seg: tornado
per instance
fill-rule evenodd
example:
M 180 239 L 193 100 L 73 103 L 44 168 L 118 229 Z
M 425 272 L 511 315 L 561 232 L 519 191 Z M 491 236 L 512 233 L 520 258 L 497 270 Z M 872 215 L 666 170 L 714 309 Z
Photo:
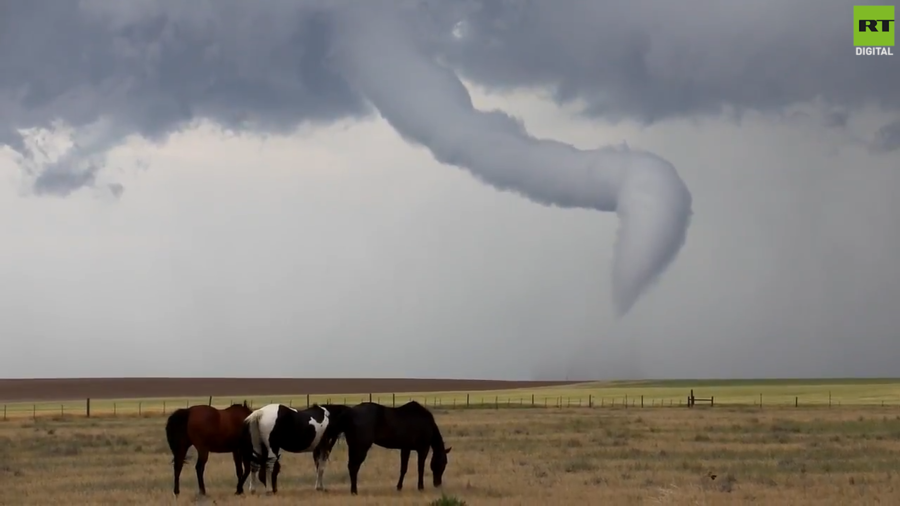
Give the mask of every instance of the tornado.
M 520 121 L 501 111 L 482 111 L 474 108 L 469 92 L 457 75 L 416 43 L 399 13 L 379 2 L 375 5 L 358 2 L 350 8 L 336 10 L 337 35 L 332 56 L 339 71 L 406 141 L 426 147 L 437 161 L 466 170 L 478 180 L 499 190 L 513 192 L 541 205 L 615 212 L 619 219 L 612 270 L 612 293 L 616 317 L 624 317 L 647 289 L 657 281 L 683 247 L 692 214 L 692 195 L 672 164 L 655 154 L 622 146 L 608 146 L 586 151 L 555 140 L 539 139 L 529 134 Z

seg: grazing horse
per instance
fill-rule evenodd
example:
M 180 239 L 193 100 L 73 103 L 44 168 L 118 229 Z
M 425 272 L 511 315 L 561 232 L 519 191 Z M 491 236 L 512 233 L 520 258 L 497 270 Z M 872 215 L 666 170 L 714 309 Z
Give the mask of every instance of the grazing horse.
M 349 407 L 344 405 L 316 404 L 304 410 L 299 410 L 279 404 L 270 404 L 252 412 L 245 420 L 241 432 L 241 449 L 244 471 L 239 480 L 237 494 L 243 494 L 243 485 L 252 472 L 250 491 L 254 490 L 253 482 L 257 471 L 259 480 L 265 488 L 267 471 L 271 471 L 273 493 L 277 493 L 277 478 L 281 467 L 280 462 L 281 450 L 293 453 L 312 452 L 317 472 L 316 490 L 324 490 L 323 476 L 330 452 L 317 451 L 322 437 L 330 423 L 332 417 L 341 416 Z
M 197 461 L 195 466 L 200 494 L 205 496 L 204 469 L 210 453 L 232 453 L 234 461 L 236 474 L 239 480 L 242 475 L 242 464 L 240 450 L 240 438 L 243 420 L 252 413 L 245 400 L 242 404 L 235 404 L 222 410 L 206 405 L 195 405 L 188 408 L 177 409 L 168 418 L 165 429 L 168 445 L 173 455 L 174 481 L 173 493 L 177 496 L 180 492 L 180 475 L 185 462 L 188 449 L 193 445 L 197 451 Z
M 448 462 L 447 457 L 452 447 L 445 447 L 440 431 L 431 412 L 416 401 L 411 401 L 401 406 L 394 408 L 371 402 L 364 402 L 351 408 L 342 416 L 333 418 L 326 430 L 319 452 L 327 456 L 340 435 L 344 434 L 349 454 L 348 468 L 351 482 L 351 494 L 357 495 L 357 478 L 358 472 L 369 450 L 373 444 L 389 449 L 397 449 L 401 451 L 400 473 L 396 488 L 402 490 L 404 477 L 407 471 L 411 451 L 416 451 L 417 455 L 418 481 L 417 486 L 418 490 L 424 490 L 424 466 L 430 448 L 433 452 L 430 468 L 433 475 L 433 483 L 436 488 L 441 486 L 443 474 Z

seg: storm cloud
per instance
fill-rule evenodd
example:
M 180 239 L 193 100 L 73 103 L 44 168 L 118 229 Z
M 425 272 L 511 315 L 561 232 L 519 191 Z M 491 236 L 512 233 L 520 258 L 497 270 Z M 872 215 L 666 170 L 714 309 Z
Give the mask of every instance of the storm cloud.
M 229 129 L 263 135 L 286 133 L 303 124 L 325 124 L 341 118 L 370 114 L 370 108 L 332 64 L 331 53 L 336 39 L 334 12 L 354 8 L 352 2 L 301 1 L 267 2 L 264 7 L 235 0 L 183 2 L 168 0 L 62 2 L 11 0 L 3 3 L 0 19 L 0 141 L 19 153 L 36 192 L 63 195 L 94 182 L 105 165 L 105 153 L 131 134 L 159 141 L 203 118 Z M 764 1 L 747 4 L 690 0 L 676 4 L 646 0 L 603 2 L 584 0 L 453 1 L 379 2 L 382 8 L 402 8 L 421 49 L 451 66 L 465 78 L 491 89 L 545 87 L 560 104 L 577 104 L 582 114 L 612 122 L 629 119 L 649 124 L 671 118 L 728 114 L 737 117 L 749 110 L 778 114 L 791 105 L 815 101 L 831 119 L 868 105 L 896 112 L 900 106 L 900 67 L 879 58 L 855 57 L 849 30 L 852 2 L 837 0 Z M 92 127 L 100 132 L 88 140 L 71 140 L 72 149 L 50 160 L 37 155 L 22 136 L 21 129 L 50 128 L 58 121 L 76 130 Z M 880 151 L 896 150 L 890 124 L 869 142 Z

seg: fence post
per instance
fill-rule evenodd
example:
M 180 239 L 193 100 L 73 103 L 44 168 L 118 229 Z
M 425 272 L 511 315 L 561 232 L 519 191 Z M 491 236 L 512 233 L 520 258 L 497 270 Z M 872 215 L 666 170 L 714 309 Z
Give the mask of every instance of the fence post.
M 624 397 L 624 407 L 627 408 L 628 406 L 628 398 L 627 393 Z
M 139 401 L 138 409 L 138 413 L 139 417 L 142 416 L 142 403 L 143 402 Z
M 166 413 L 166 402 L 164 399 L 163 404 L 163 415 L 167 414 Z
M 36 420 L 36 404 L 33 404 L 33 420 Z
M 469 407 L 470 405 L 470 394 L 467 393 L 466 396 L 466 407 Z
M 86 417 L 89 418 L 90 418 L 90 398 L 87 398 L 86 401 Z
M 117 414 L 117 403 L 115 402 L 113 403 L 114 411 L 114 418 Z
M 710 406 L 711 408 L 714 407 L 714 396 L 711 396 L 710 399 Z
M 7 421 L 7 406 L 8 405 L 4 404 L 4 411 L 3 420 L 6 421 Z
M 372 393 L 369 393 L 368 398 L 368 402 L 372 403 Z
M 644 408 L 644 397 L 645 396 L 641 395 L 640 400 L 640 407 Z
M 534 407 L 534 394 L 532 394 L 531 397 L 531 406 Z
M 761 409 L 763 405 L 762 402 L 762 393 L 760 393 L 759 396 L 759 405 Z
M 307 408 L 311 407 L 310 406 L 310 394 L 306 394 L 306 400 Z
M 498 396 L 495 396 L 495 409 L 499 409 L 499 407 Z
M 798 398 L 799 397 L 795 396 L 795 408 L 798 407 Z
M 589 401 L 588 406 L 589 408 L 593 407 L 592 394 L 589 394 Z
M 63 417 L 64 417 L 64 406 L 62 403 L 60 406 L 60 416 Z
M 392 407 L 395 407 L 396 405 L 396 398 L 395 393 L 392 393 Z
M 211 406 L 212 406 L 213 396 L 209 396 L 208 405 Z
M 829 391 L 828 396 L 829 399 L 828 403 L 829 409 L 832 405 L 832 398 L 831 391 Z

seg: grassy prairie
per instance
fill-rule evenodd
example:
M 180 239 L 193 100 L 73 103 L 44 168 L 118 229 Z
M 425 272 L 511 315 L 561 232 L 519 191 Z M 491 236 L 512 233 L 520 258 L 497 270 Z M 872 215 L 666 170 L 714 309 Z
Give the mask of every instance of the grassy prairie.
M 434 410 L 448 445 L 453 445 L 443 491 L 466 500 L 469 505 L 630 504 L 717 505 L 766 504 L 805 505 L 900 504 L 900 476 L 896 462 L 900 449 L 900 408 L 846 407 L 829 409 L 744 408 L 567 409 Z M 165 442 L 162 416 L 20 420 L 0 423 L 0 504 L 19 505 L 77 504 L 82 505 L 172 504 L 170 455 Z M 338 445 L 325 478 L 327 493 L 314 492 L 314 468 L 310 455 L 285 454 L 278 497 L 232 497 L 235 482 L 230 456 L 212 455 L 205 475 L 212 504 L 292 504 L 301 501 L 324 505 L 372 504 L 425 505 L 440 495 L 430 486 L 430 471 L 426 471 L 426 492 L 415 491 L 415 470 L 407 475 L 404 492 L 394 490 L 399 464 L 399 453 L 374 447 L 360 473 L 360 497 L 349 497 L 345 447 Z M 182 480 L 182 500 L 193 502 L 197 486 L 192 467 L 185 468 Z
M 863 406 L 900 406 L 900 379 L 797 379 L 793 380 L 699 380 L 594 382 L 558 387 L 512 390 L 471 392 L 436 392 L 371 393 L 371 400 L 389 405 L 393 402 L 399 404 L 414 399 L 427 405 L 445 408 L 463 406 L 467 403 L 478 405 L 528 405 L 572 407 L 593 405 L 600 406 L 639 406 L 643 398 L 644 406 L 677 405 L 685 402 L 689 391 L 693 389 L 697 397 L 714 397 L 717 405 L 758 405 L 761 399 L 763 406 L 793 406 L 795 401 L 802 406 Z M 92 400 L 91 411 L 98 414 L 137 414 L 170 412 L 178 407 L 209 402 L 209 398 L 178 398 L 174 399 L 146 399 Z M 7 418 L 30 417 L 34 415 L 84 415 L 85 400 L 59 402 L 10 403 L 3 406 Z M 308 396 L 299 394 L 294 396 L 266 396 L 246 397 L 256 407 L 273 402 L 296 406 L 306 406 Z M 309 396 L 309 402 L 329 402 L 354 404 L 370 398 L 368 393 Z M 223 407 L 232 402 L 241 402 L 245 397 L 213 397 L 213 405 Z

